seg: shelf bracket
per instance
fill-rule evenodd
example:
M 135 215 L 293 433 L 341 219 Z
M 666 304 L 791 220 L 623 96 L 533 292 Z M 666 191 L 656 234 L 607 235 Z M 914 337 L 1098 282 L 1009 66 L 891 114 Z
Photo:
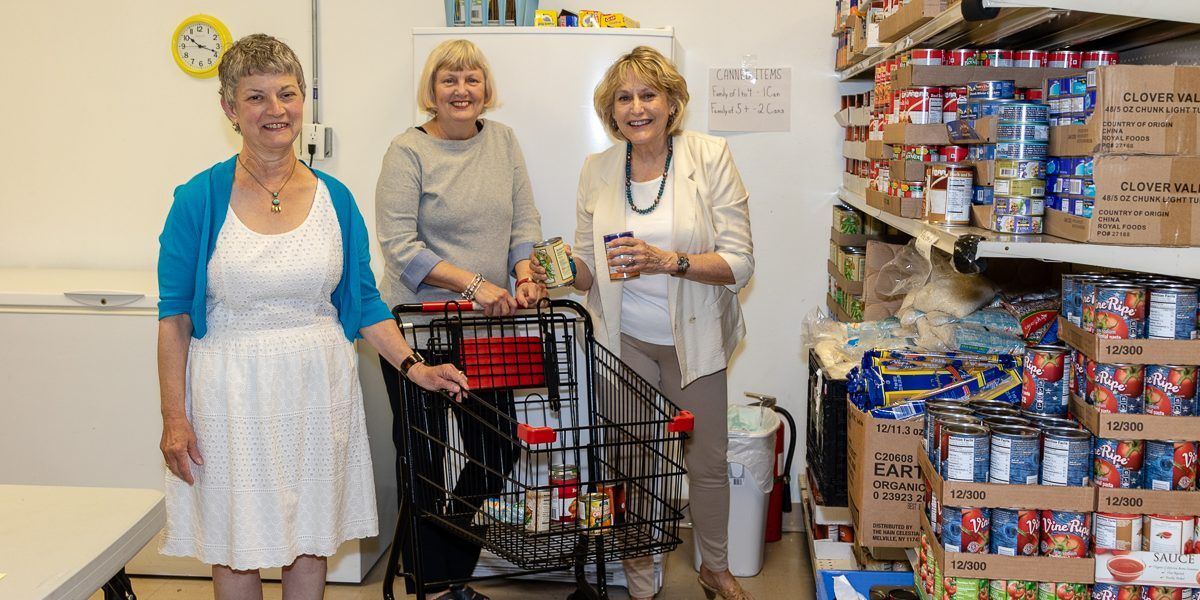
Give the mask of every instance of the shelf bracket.
M 986 259 L 977 257 L 979 242 L 983 240 L 980 235 L 969 234 L 960 236 L 955 242 L 952 257 L 952 263 L 955 270 L 964 274 L 975 274 L 983 272 L 987 265 Z

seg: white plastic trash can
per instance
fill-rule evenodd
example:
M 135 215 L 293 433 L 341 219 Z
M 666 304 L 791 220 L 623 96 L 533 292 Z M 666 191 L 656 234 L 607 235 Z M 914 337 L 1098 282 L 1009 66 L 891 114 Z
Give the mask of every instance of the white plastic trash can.
M 753 577 L 762 570 L 765 542 L 765 531 L 770 492 L 774 484 L 775 440 L 780 421 L 774 410 L 765 407 L 730 405 L 727 414 L 729 444 L 727 453 L 730 484 L 730 507 L 728 527 L 728 558 L 730 571 L 737 577 Z M 701 564 L 701 558 L 694 534 L 694 568 L 699 571 Z

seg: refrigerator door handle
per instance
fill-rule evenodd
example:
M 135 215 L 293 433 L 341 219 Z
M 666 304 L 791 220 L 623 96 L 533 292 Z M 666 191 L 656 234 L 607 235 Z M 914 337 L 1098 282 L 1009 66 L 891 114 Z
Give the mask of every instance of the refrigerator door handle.
M 119 307 L 135 303 L 145 298 L 145 294 L 125 291 L 105 290 L 80 290 L 64 292 L 64 296 L 71 300 L 83 305 L 97 307 Z

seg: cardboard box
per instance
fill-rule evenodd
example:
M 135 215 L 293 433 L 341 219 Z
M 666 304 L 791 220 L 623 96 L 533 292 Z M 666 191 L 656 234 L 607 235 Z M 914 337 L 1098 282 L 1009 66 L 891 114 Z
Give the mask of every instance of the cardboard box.
M 869 182 L 867 178 L 857 176 L 850 173 L 843 172 L 842 177 L 843 180 L 842 187 L 854 194 L 861 196 L 865 196 Z
M 1083 69 L 1000 67 L 979 66 L 907 65 L 897 69 L 892 78 L 892 89 L 900 89 L 916 86 L 936 86 L 941 87 L 964 86 L 971 81 L 996 80 L 1014 80 L 1016 88 L 1043 88 L 1046 79 L 1085 74 Z
M 893 123 L 884 126 L 883 142 L 891 144 L 927 145 L 950 145 L 948 132 L 945 125 L 940 123 L 927 124 Z
M 1085 126 L 1056 127 L 1051 136 L 1051 154 L 1058 156 L 1085 156 L 1098 153 L 1169 155 L 1200 155 L 1200 66 L 1113 65 L 1096 68 L 1096 101 L 1094 113 Z
M 887 143 L 882 140 L 868 140 L 866 143 L 866 156 L 872 160 L 889 160 L 893 158 L 893 154 L 891 144 Z
M 835 119 L 839 126 L 844 127 L 862 127 L 869 126 L 871 118 L 871 107 L 846 107 L 835 113 Z
M 1073 397 L 1070 401 L 1071 412 L 1085 428 L 1100 438 L 1117 439 L 1168 440 L 1193 439 L 1200 430 L 1200 417 L 1145 415 L 1102 413 L 1079 397 Z
M 1071 558 L 1040 556 L 1008 556 L 984 554 L 947 552 L 932 532 L 932 528 L 926 515 L 922 513 L 920 517 L 923 530 L 928 536 L 935 560 L 939 563 L 943 577 L 961 577 L 991 579 L 1007 579 L 1046 582 L 1091 583 L 1095 582 L 1096 560 L 1092 558 Z
M 1187 555 L 1136 551 L 1118 555 L 1101 555 L 1096 558 L 1095 577 L 1096 582 L 1111 583 L 1117 585 L 1131 585 L 1181 587 L 1195 587 L 1200 581 L 1200 554 Z M 1132 581 L 1116 579 L 1108 567 L 1110 561 L 1116 561 L 1120 559 L 1135 560 L 1141 563 L 1140 575 Z
M 926 166 L 936 163 L 911 160 L 891 160 L 889 163 L 889 178 L 905 181 L 924 180 Z
M 923 427 L 919 420 L 902 421 L 879 419 L 861 411 L 848 399 L 847 404 L 847 465 L 850 502 L 858 544 L 869 547 L 910 548 L 917 546 L 924 498 L 924 487 L 917 464 Z
M 831 226 L 831 230 L 830 239 L 839 246 L 866 246 L 867 242 L 877 238 L 863 234 L 846 234 L 839 231 L 835 228 Z M 863 219 L 871 218 L 864 215 Z
M 879 40 L 880 22 L 880 11 L 873 9 L 868 12 L 866 17 L 853 17 L 850 32 L 850 47 L 852 55 L 860 57 L 870 56 L 882 49 L 886 45 Z
M 827 294 L 827 306 L 830 311 L 830 314 L 837 320 L 844 323 L 862 322 L 860 320 L 853 320 L 850 316 L 835 300 L 831 294 Z
M 857 296 L 862 296 L 863 292 L 863 281 L 850 281 L 846 279 L 840 268 L 831 261 L 827 261 L 827 271 L 837 282 L 838 287 L 851 294 Z
M 1076 241 L 1103 244 L 1191 247 L 1200 243 L 1200 192 L 1200 156 L 1146 156 L 1100 155 L 1095 158 L 1094 166 L 1096 194 L 1091 218 L 1078 217 L 1047 208 L 1046 233 Z
M 846 158 L 865 161 L 869 159 L 866 153 L 866 148 L 867 142 L 863 141 L 843 141 L 842 156 Z
M 873 189 L 866 189 L 866 199 L 869 206 L 900 216 L 910 218 L 924 218 L 924 198 L 902 198 L 888 195 Z
M 1138 514 L 1155 514 L 1193 516 L 1200 512 L 1200 491 L 1176 491 L 1133 489 L 1118 489 L 1097 487 L 1097 511 Z
M 1008 485 L 985 483 L 967 483 L 943 480 L 938 472 L 932 465 L 924 451 L 918 454 L 919 465 L 923 475 L 928 480 L 933 492 L 943 505 L 1000 508 L 1046 509 L 1091 512 L 1095 510 L 1096 502 L 1095 490 L 1091 487 L 1026 485 Z
M 857 570 L 859 565 L 854 553 L 852 542 L 841 542 L 829 540 L 818 540 L 813 537 L 813 525 L 820 524 L 816 521 L 812 496 L 805 492 L 802 498 L 802 506 L 805 519 L 806 537 L 809 543 L 813 566 L 817 570 Z
M 879 41 L 886 43 L 891 43 L 897 41 L 940 14 L 946 9 L 946 0 L 913 0 L 912 2 L 902 5 L 899 10 L 887 17 L 880 23 L 879 34 Z
M 1102 339 L 1074 324 L 1065 318 L 1059 317 L 1059 337 L 1065 342 L 1100 363 L 1156 364 L 1195 364 L 1200 358 L 1200 340 L 1106 339 Z

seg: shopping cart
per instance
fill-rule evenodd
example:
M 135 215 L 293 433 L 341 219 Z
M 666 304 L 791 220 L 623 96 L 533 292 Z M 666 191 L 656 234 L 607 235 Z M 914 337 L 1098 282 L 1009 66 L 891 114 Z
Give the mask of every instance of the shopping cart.
M 402 411 L 401 491 L 402 505 L 384 582 L 384 599 L 392 600 L 399 553 L 410 552 L 407 573 L 418 599 L 425 599 L 428 587 L 509 576 L 501 575 L 452 581 L 424 581 L 421 526 L 436 526 L 479 545 L 528 574 L 572 569 L 578 586 L 571 599 L 606 599 L 606 562 L 672 551 L 678 545 L 679 501 L 684 476 L 683 445 L 694 420 L 594 339 L 591 320 L 584 307 L 570 300 L 543 301 L 538 309 L 503 318 L 481 317 L 469 303 L 441 302 L 396 306 L 393 313 L 408 342 L 432 363 L 452 362 L 467 374 L 472 390 L 457 399 L 443 392 L 430 392 L 402 379 L 406 409 Z M 588 582 L 584 566 L 591 560 L 597 566 L 596 585 Z

